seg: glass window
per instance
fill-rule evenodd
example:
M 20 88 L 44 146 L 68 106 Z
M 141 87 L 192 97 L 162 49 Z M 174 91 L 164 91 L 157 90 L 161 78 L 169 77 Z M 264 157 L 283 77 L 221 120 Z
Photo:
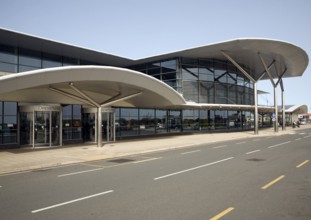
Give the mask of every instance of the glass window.
M 155 114 L 155 110 L 153 109 L 139 109 L 139 124 L 140 134 L 144 134 L 142 135 L 149 134 L 154 134 L 155 132 L 156 127 Z
M 4 72 L 15 73 L 17 72 L 17 65 L 15 64 L 4 63 L 0 62 L 0 72 Z
M 3 111 L 3 115 L 0 118 L 0 131 L 1 129 L 0 138 L 0 144 L 4 144 L 17 143 L 17 103 L 15 102 L 0 102 L 2 107 L 1 106 L 1 111 L 0 115 L 1 115 Z M 3 124 L 2 122 L 3 119 Z
M 215 113 L 215 129 L 227 129 L 227 111 L 225 110 L 216 110 Z
M 228 81 L 228 79 L 227 72 L 223 70 L 217 70 L 216 68 L 215 73 L 215 80 L 216 80 L 222 83 L 227 83 Z
M 160 67 L 158 68 L 148 69 L 148 75 L 155 76 L 156 75 L 160 75 L 161 71 Z
M 180 132 L 181 130 L 181 111 L 179 110 L 174 110 L 176 111 L 170 110 L 169 109 L 168 118 L 168 124 L 169 132 L 173 133 L 174 132 Z
M 184 97 L 187 101 L 198 102 L 198 93 L 199 95 L 198 81 L 183 81 L 183 95 Z
M 67 57 L 63 57 L 63 66 L 65 66 L 78 65 L 78 59 Z
M 68 105 L 63 107 L 63 137 L 64 141 L 69 140 L 79 140 L 82 138 L 81 119 L 81 105 Z
M 177 68 L 177 64 L 176 60 L 171 60 L 167 61 L 162 61 L 161 64 L 162 69 L 162 73 L 173 72 L 175 72 Z
M 199 110 L 183 110 L 183 129 L 186 130 L 200 130 L 199 119 Z
M 17 115 L 17 103 L 15 102 L 3 102 L 4 106 L 3 109 L 4 109 L 3 113 L 4 111 L 4 115 Z
M 156 112 L 156 116 L 155 114 L 156 120 L 156 133 L 166 133 L 167 131 L 167 110 L 161 110 L 157 109 Z
M 80 60 L 80 65 L 97 65 L 97 63 L 95 62 L 90 61 L 86 60 Z
M 39 67 L 33 67 L 20 65 L 18 67 L 18 72 L 23 72 L 35 70 L 40 69 Z
M 198 74 L 198 69 L 197 67 L 189 66 L 183 66 L 182 69 L 182 79 L 185 80 L 198 80 L 199 75 Z
M 208 84 L 209 83 L 200 81 L 199 92 L 199 102 L 202 103 L 208 103 Z
M 171 73 L 163 74 L 162 75 L 162 79 L 163 81 L 168 80 L 175 80 L 176 78 L 176 72 Z
M 216 87 L 215 102 L 216 103 L 223 104 L 227 104 L 227 90 L 226 86 L 218 83 L 214 85 L 216 86 Z
M 46 68 L 57 67 L 62 66 L 62 57 L 60 56 L 49 54 L 45 54 L 45 52 L 42 56 L 42 68 Z
M 139 126 L 138 109 L 134 108 L 121 108 L 120 111 L 120 128 L 121 136 L 129 136 L 138 135 L 139 133 Z
M 210 69 L 202 67 L 200 67 L 199 70 L 199 79 L 205 81 L 214 81 L 214 74 Z
M 237 74 L 231 73 L 229 74 L 228 75 L 228 83 L 231 84 L 237 84 L 236 75 Z
M 150 63 L 147 65 L 148 69 L 155 69 L 153 68 L 157 69 L 160 69 L 161 65 L 161 63 L 160 62 L 156 62 L 154 63 Z
M 228 90 L 228 104 L 237 104 L 236 101 L 236 93 L 237 95 L 236 86 L 234 85 L 229 85 Z
M 81 105 L 73 105 L 73 117 L 74 119 L 81 118 Z
M 30 66 L 34 67 L 41 68 L 41 53 L 37 51 L 29 50 L 21 48 L 20 47 L 19 54 L 19 64 L 22 65 Z
M 0 45 L 0 62 L 10 63 L 13 64 L 17 64 L 17 56 L 15 50 L 15 48 L 10 46 L 2 45 Z
M 215 103 L 215 84 L 213 82 L 209 82 L 205 85 L 207 85 L 207 91 L 208 99 L 208 103 Z

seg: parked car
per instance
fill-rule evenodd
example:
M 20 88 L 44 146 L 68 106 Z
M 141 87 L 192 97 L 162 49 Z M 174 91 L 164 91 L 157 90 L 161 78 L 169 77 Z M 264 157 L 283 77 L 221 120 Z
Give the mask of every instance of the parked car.
M 307 123 L 306 119 L 301 119 L 300 122 L 301 126 L 302 125 L 308 124 Z

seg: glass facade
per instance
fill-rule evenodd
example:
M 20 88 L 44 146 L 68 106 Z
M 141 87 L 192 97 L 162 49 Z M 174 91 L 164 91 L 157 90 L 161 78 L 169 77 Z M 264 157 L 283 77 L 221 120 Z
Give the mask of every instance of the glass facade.
M 0 102 L 0 144 L 17 144 L 17 116 L 17 103 L 15 102 Z
M 63 107 L 63 114 L 62 112 L 63 118 L 62 122 L 63 124 L 62 126 L 63 130 L 62 132 L 63 136 L 63 141 L 66 142 L 70 142 L 82 140 L 82 120 L 81 105 L 68 105 Z
M 86 60 L 78 59 L 73 57 L 69 57 L 52 54 L 42 52 L 23 48 L 19 48 L 5 45 L 0 45 L 0 73 L 15 73 L 29 71 L 38 69 L 64 66 L 75 65 L 101 65 L 94 62 Z
M 177 57 L 170 59 L 136 65 L 127 68 L 144 73 L 162 81 L 183 95 L 186 101 L 205 104 L 226 104 L 249 105 L 254 105 L 253 83 L 243 76 L 237 68 L 229 62 L 221 60 L 209 59 L 197 59 L 182 57 Z M 253 112 L 233 111 L 229 109 L 218 110 L 200 109 L 179 109 L 175 110 L 159 109 L 119 108 L 115 107 L 115 120 L 116 138 L 135 136 L 185 132 L 194 132 L 218 130 L 240 130 L 253 128 L 254 122 Z M 73 65 L 104 65 L 87 60 L 47 53 L 43 51 L 37 51 L 4 45 L 0 45 L 0 75 L 15 73 L 39 69 Z M 94 128 L 96 124 L 94 114 L 87 115 L 83 110 L 81 105 L 64 105 L 62 115 L 62 139 L 64 143 L 79 141 L 94 141 L 96 136 Z M 18 118 L 18 104 L 14 102 L 0 102 L 0 145 L 11 144 L 18 144 L 18 128 L 17 124 Z M 19 135 L 23 136 L 22 140 L 31 140 L 23 130 L 30 128 L 32 122 L 27 114 L 20 113 Z M 272 126 L 270 114 L 259 114 L 259 126 Z M 249 70 L 243 66 L 244 69 Z
M 254 105 L 253 94 L 253 83 L 244 77 L 234 65 L 225 61 L 210 59 L 175 58 L 175 59 L 162 61 L 129 67 L 132 69 L 152 76 L 164 82 L 182 94 L 187 101 L 198 103 L 236 104 L 243 105 Z

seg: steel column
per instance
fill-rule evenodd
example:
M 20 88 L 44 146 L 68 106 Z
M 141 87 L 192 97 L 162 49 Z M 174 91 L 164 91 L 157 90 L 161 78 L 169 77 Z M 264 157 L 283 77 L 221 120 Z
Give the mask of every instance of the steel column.
M 274 100 L 275 116 L 275 123 L 274 128 L 275 132 L 278 132 L 278 115 L 277 100 L 277 88 L 275 85 L 274 90 Z
M 97 147 L 102 147 L 102 108 L 99 106 L 97 109 Z
M 235 66 L 241 71 L 241 73 L 251 81 L 253 82 L 254 86 L 254 122 L 254 126 L 255 126 L 254 130 L 254 134 L 257 135 L 258 135 L 258 105 L 257 88 L 257 81 L 246 71 L 231 57 L 224 51 L 221 51 L 222 54 Z M 265 74 L 263 72 L 260 77 L 261 77 Z
M 257 82 L 255 82 L 254 85 L 254 102 L 255 106 L 254 113 L 254 126 L 255 126 L 254 130 L 254 134 L 257 135 L 258 135 L 258 104 L 257 89 Z

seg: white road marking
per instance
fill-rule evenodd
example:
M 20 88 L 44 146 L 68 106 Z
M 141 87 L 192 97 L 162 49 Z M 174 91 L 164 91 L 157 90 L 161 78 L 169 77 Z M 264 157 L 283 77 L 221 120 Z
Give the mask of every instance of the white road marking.
M 260 141 L 262 139 L 255 139 L 252 141 Z
M 221 146 L 212 147 L 215 149 L 227 147 L 227 145 L 223 145 Z
M 112 191 L 114 190 L 110 190 L 108 191 L 103 192 L 96 194 L 95 194 L 88 196 L 73 200 L 62 203 L 57 204 L 43 208 L 35 210 L 34 210 L 30 213 L 36 213 L 50 209 L 65 205 L 76 202 L 83 200 L 84 200 L 94 197 L 110 193 L 114 192 Z
M 89 170 L 82 171 L 70 173 L 59 175 L 58 176 L 58 177 L 62 177 L 74 175 L 79 174 L 91 172 L 100 170 L 105 169 L 103 166 L 102 168 L 98 168 Z
M 199 152 L 202 150 L 193 150 L 195 151 L 190 151 L 181 153 L 181 155 L 189 154 Z
M 297 141 L 303 139 L 301 138 L 296 138 L 298 139 L 294 139 Z
M 307 135 L 309 136 L 305 136 L 304 138 L 308 138 L 311 137 L 311 135 Z
M 153 179 L 156 180 L 157 180 L 169 177 L 183 173 L 191 171 L 205 167 L 219 163 L 224 162 L 228 160 L 232 159 L 235 157 L 230 157 L 225 159 L 224 159 L 210 163 L 199 166 L 184 170 L 169 174 L 155 178 Z
M 300 135 L 304 135 L 306 133 L 299 133 Z
M 236 145 L 247 143 L 245 142 L 239 142 L 235 144 L 238 144 Z
M 151 158 L 143 160 L 132 162 L 135 164 L 146 162 L 155 160 L 160 159 L 163 157 L 159 157 L 157 158 Z
M 277 147 L 278 146 L 286 144 L 291 142 L 292 141 L 289 141 L 285 142 L 271 146 L 267 147 L 270 148 Z
M 262 150 L 253 150 L 255 151 L 248 152 L 245 154 L 250 154 L 255 153 L 260 151 Z

